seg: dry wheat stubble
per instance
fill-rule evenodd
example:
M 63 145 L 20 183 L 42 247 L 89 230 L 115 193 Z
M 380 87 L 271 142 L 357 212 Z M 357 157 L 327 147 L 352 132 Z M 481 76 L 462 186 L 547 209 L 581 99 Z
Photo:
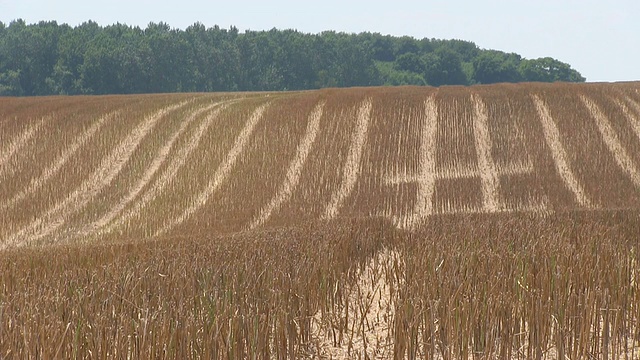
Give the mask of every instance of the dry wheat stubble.
M 209 198 L 220 186 L 223 182 L 227 180 L 237 161 L 247 144 L 258 123 L 262 118 L 265 111 L 270 103 L 268 102 L 259 107 L 252 113 L 245 126 L 237 137 L 233 146 L 223 161 L 216 170 L 208 184 L 197 196 L 188 207 L 184 209 L 181 215 L 171 220 L 155 232 L 154 236 L 158 236 L 166 233 L 189 218 L 203 206 L 206 204 Z
M 166 163 L 178 138 L 184 133 L 190 124 L 203 114 L 209 112 L 213 109 L 218 108 L 206 118 L 213 119 L 227 105 L 216 101 L 215 103 L 202 107 L 193 111 L 186 119 L 182 121 L 178 130 L 172 134 L 171 138 L 161 147 L 150 165 L 145 171 L 143 175 L 129 190 L 128 194 L 125 196 L 106 213 L 97 220 L 88 225 L 81 231 L 79 235 L 86 235 L 94 233 L 113 221 L 126 207 L 139 197 L 144 188 L 147 187 L 162 165 Z M 186 155 L 176 159 L 172 159 L 172 163 L 168 167 L 179 167 L 185 160 Z M 154 198 L 153 191 L 150 191 L 151 195 L 142 197 L 139 201 L 135 203 L 136 207 L 144 206 L 148 198 Z M 184 148 L 189 149 L 194 148 L 199 138 L 196 134 Z M 158 183 L 163 184 L 168 180 L 160 178 L 152 189 L 158 191 Z M 200 134 L 205 131 L 203 129 L 197 133 Z M 181 154 L 185 154 L 185 151 L 180 151 Z M 207 126 L 211 121 L 205 122 Z M 163 175 L 171 172 L 166 171 Z
M 7 172 L 11 172 L 12 170 L 10 159 L 28 143 L 44 125 L 47 121 L 51 120 L 51 116 L 45 116 L 31 125 L 22 133 L 10 142 L 6 149 L 3 149 L 0 155 L 0 179 L 4 178 Z
M 269 218 L 273 212 L 278 210 L 282 204 L 290 198 L 292 193 L 298 185 L 302 169 L 305 163 L 307 157 L 312 148 L 320 128 L 320 121 L 322 117 L 325 104 L 323 101 L 315 107 L 309 116 L 307 128 L 305 134 L 298 147 L 295 157 L 292 161 L 287 172 L 285 180 L 278 192 L 272 199 L 269 204 L 263 208 L 257 218 L 250 223 L 249 228 L 252 229 L 264 224 Z
M 629 176 L 637 188 L 640 188 L 640 172 L 620 141 L 615 131 L 611 125 L 609 120 L 599 107 L 592 101 L 583 95 L 579 97 L 583 103 L 588 109 L 596 123 L 599 131 L 607 147 L 611 153 L 619 167 Z
M 361 159 L 366 141 L 369 124 L 371 116 L 372 100 L 369 98 L 362 102 L 357 113 L 357 121 L 347 159 L 343 169 L 342 179 L 339 188 L 333 195 L 330 202 L 327 206 L 323 218 L 326 219 L 332 219 L 336 217 L 344 201 L 351 193 L 359 176 L 361 167 Z
M 40 239 L 53 232 L 63 225 L 69 215 L 82 209 L 118 175 L 144 137 L 153 129 L 160 119 L 170 112 L 178 109 L 188 104 L 192 100 L 187 100 L 179 103 L 167 106 L 144 119 L 101 163 L 98 169 L 76 189 L 63 200 L 51 208 L 44 214 L 37 218 L 26 227 L 11 235 L 3 241 L 1 248 L 26 244 Z
M 25 198 L 39 190 L 41 186 L 60 171 L 75 153 L 87 143 L 103 126 L 115 117 L 118 113 L 110 113 L 101 117 L 83 133 L 67 148 L 56 158 L 52 164 L 43 171 L 39 177 L 31 179 L 27 187 L 16 194 L 11 198 L 0 205 L 0 211 L 5 210 L 14 206 Z
M 557 170 L 567 187 L 572 191 L 577 201 L 581 206 L 589 208 L 592 204 L 584 190 L 573 173 L 570 166 L 568 157 L 561 141 L 561 136 L 557 127 L 550 114 L 547 106 L 539 96 L 535 95 L 531 95 L 537 110 L 539 118 L 543 126 L 544 136 L 552 155 Z

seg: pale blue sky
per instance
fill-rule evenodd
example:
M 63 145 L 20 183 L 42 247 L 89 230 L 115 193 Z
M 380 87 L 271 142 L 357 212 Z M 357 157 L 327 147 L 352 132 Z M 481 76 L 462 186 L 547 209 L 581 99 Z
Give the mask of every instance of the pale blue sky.
M 220 1 L 186 0 L 175 1 L 159 0 L 0 0 L 0 21 L 7 23 L 19 17 L 30 23 L 46 20 L 54 20 L 74 26 L 91 19 L 104 26 L 118 22 L 145 27 L 150 22 L 167 22 L 170 26 L 183 29 L 198 21 L 208 27 L 218 25 L 224 28 L 234 25 L 241 30 L 286 29 L 292 28 L 306 33 L 316 33 L 326 30 L 353 32 L 367 31 L 395 35 L 407 35 L 419 38 L 463 39 L 473 41 L 480 47 L 518 53 L 527 58 L 550 56 L 570 64 L 590 81 L 617 81 L 640 80 L 640 0 L 489 0 L 483 1 L 461 0 L 442 0 L 410 1 L 406 0 L 370 1 L 324 0 L 311 2 L 284 0 L 230 0 Z

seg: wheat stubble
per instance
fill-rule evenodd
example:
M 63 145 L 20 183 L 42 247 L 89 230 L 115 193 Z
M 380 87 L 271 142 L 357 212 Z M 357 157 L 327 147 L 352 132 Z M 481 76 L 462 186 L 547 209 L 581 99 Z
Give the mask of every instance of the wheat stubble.
M 351 193 L 359 176 L 361 167 L 361 160 L 363 152 L 370 120 L 371 114 L 372 103 L 371 99 L 366 99 L 361 105 L 357 114 L 357 121 L 347 159 L 343 169 L 342 179 L 339 190 L 334 193 L 330 202 L 327 206 L 323 217 L 326 219 L 332 219 L 336 217 L 340 208 L 345 200 Z
M 320 128 L 320 121 L 322 117 L 325 104 L 320 102 L 313 110 L 309 117 L 307 128 L 304 136 L 298 147 L 295 157 L 291 163 L 287 172 L 285 180 L 275 197 L 271 200 L 269 204 L 263 208 L 258 216 L 249 226 L 250 230 L 263 224 L 267 221 L 273 212 L 278 210 L 282 204 L 290 198 L 292 193 L 296 188 L 298 184 L 303 166 L 310 151 L 314 143 Z
M 549 112 L 547 105 L 536 95 L 531 95 L 537 110 L 539 118 L 543 127 L 544 136 L 552 155 L 556 169 L 566 185 L 573 193 L 578 203 L 584 207 L 592 207 L 591 203 L 584 190 L 574 175 L 569 164 L 568 156 L 562 144 L 559 131 Z
M 5 210 L 14 206 L 25 198 L 39 190 L 41 186 L 58 173 L 61 169 L 77 151 L 87 143 L 106 122 L 108 122 L 119 114 L 114 112 L 101 117 L 77 138 L 75 142 L 61 153 L 58 157 L 50 166 L 45 169 L 39 177 L 31 179 L 30 183 L 26 188 L 19 192 L 5 203 L 0 204 L 0 210 Z
M 269 105 L 269 102 L 258 107 L 253 113 L 237 138 L 232 148 L 215 172 L 207 186 L 203 189 L 187 208 L 183 212 L 181 215 L 174 219 L 170 220 L 167 224 L 155 232 L 155 237 L 166 233 L 176 226 L 182 223 L 190 217 L 199 209 L 204 206 L 210 197 L 228 177 L 235 165 L 239 156 L 243 151 L 247 144 L 249 139 L 254 131 L 257 124 L 262 118 L 265 111 Z
M 635 186 L 640 188 L 640 172 L 627 152 L 621 143 L 615 131 L 606 115 L 602 111 L 595 103 L 583 95 L 579 97 L 580 99 L 590 112 L 591 116 L 595 121 L 599 131 L 607 147 L 613 156 L 619 167 L 628 175 L 635 185 Z
M 48 235 L 62 226 L 69 216 L 81 210 L 105 188 L 109 185 L 120 172 L 140 143 L 162 118 L 171 112 L 186 105 L 191 101 L 185 101 L 165 107 L 144 119 L 101 163 L 99 167 L 74 191 L 63 200 L 51 208 L 44 214 L 37 218 L 26 227 L 10 236 L 1 246 L 4 247 L 24 245 L 38 240 Z

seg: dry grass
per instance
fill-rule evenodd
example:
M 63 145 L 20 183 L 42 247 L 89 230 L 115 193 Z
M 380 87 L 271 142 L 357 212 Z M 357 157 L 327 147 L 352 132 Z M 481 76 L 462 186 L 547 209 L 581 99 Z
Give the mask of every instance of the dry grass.
M 395 317 L 396 330 L 395 357 L 459 359 L 564 359 L 584 359 L 597 358 L 634 359 L 640 356 L 640 289 L 636 281 L 640 272 L 637 261 L 640 228 L 638 212 L 623 211 L 619 212 L 578 212 L 558 214 L 552 216 L 532 215 L 456 215 L 434 219 L 419 233 L 409 235 L 409 240 L 401 243 L 398 249 L 404 264 L 396 277 L 401 279 Z
M 637 358 L 640 354 L 640 289 L 636 282 L 640 273 L 637 261 L 640 227 L 637 211 L 565 213 L 547 217 L 540 215 L 457 215 L 434 217 L 420 232 L 401 232 L 389 223 L 377 221 L 337 221 L 215 238 L 168 238 L 151 243 L 50 247 L 5 251 L 0 258 L 0 353 L 5 358 L 52 358 L 87 357 L 110 358 L 368 358 L 519 359 L 552 358 L 564 354 L 571 358 Z
M 366 226 L 357 222 L 343 222 L 258 233 L 206 239 L 170 238 L 153 243 L 71 246 L 9 251 L 0 254 L 0 353 L 3 358 L 51 358 L 57 353 L 60 358 L 80 357 L 120 358 L 294 358 L 311 349 L 311 319 L 321 309 L 331 310 L 333 302 L 342 302 L 344 285 L 357 264 L 362 263 L 379 250 L 385 233 L 379 226 Z
M 639 277 L 640 192 L 638 180 L 640 165 L 640 84 L 531 84 L 466 87 L 333 89 L 298 93 L 198 94 L 0 99 L 0 359 L 55 358 L 260 359 L 264 358 L 583 359 L 603 358 L 634 359 L 640 358 L 640 296 Z

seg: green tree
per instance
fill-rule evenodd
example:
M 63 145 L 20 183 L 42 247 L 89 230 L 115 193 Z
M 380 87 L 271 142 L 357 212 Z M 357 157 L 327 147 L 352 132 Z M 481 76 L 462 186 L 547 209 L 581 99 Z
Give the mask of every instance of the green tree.
M 85 93 L 94 94 L 119 93 L 123 91 L 117 82 L 118 76 L 118 64 L 117 55 L 115 54 L 116 42 L 110 35 L 105 32 L 101 32 L 88 46 L 84 54 L 82 65 L 80 67 L 80 86 Z
M 426 66 L 425 75 L 425 79 L 429 85 L 435 86 L 448 85 L 464 85 L 468 83 L 468 80 L 463 70 L 460 56 L 454 51 L 446 47 L 440 47 L 432 53 L 426 54 L 424 58 Z
M 375 61 L 390 62 L 395 61 L 394 46 L 394 38 L 388 35 L 382 35 L 379 33 L 367 33 L 369 32 L 357 35 L 359 41 L 362 41 L 365 45 L 369 47 L 372 56 Z
M 516 82 L 520 81 L 522 77 L 518 69 L 522 58 L 516 54 L 508 54 L 498 51 L 484 51 L 473 60 L 474 75 L 472 76 L 477 83 L 485 84 L 505 82 Z
M 394 66 L 395 62 L 376 62 L 376 66 L 381 78 L 381 84 L 389 86 L 408 85 L 414 85 L 423 86 L 427 84 L 422 74 L 409 71 L 401 70 Z
M 84 60 L 88 45 L 103 29 L 95 22 L 90 21 L 82 24 L 73 29 L 63 32 L 58 43 L 58 58 L 54 67 L 53 73 L 50 79 L 52 81 L 51 86 L 53 93 L 60 94 L 79 94 L 85 92 L 82 86 L 80 70 Z
M 150 52 L 150 56 L 148 69 L 149 75 L 149 88 L 151 92 L 165 92 L 188 91 L 193 90 L 194 84 L 188 78 L 190 67 L 188 56 L 190 48 L 189 44 L 183 37 L 179 36 L 177 30 L 172 30 L 168 24 L 161 22 L 156 24 L 151 22 L 144 31 L 144 38 Z
M 401 55 L 409 53 L 420 53 L 420 47 L 417 40 L 415 38 L 407 36 L 402 36 L 404 37 L 397 38 L 395 42 L 395 56 L 396 58 Z
M 241 34 L 237 28 L 222 29 L 217 26 L 209 28 L 198 22 L 184 30 L 173 29 L 166 23 L 150 23 L 145 29 L 119 24 L 102 27 L 90 21 L 76 27 L 49 22 L 28 25 L 21 19 L 6 25 L 0 21 L 0 95 L 93 94 L 192 91 L 285 90 L 308 89 L 322 87 L 388 85 L 433 85 L 486 83 L 508 81 L 586 81 L 581 75 L 567 64 L 551 58 L 524 60 L 519 55 L 478 49 L 474 43 L 460 40 L 415 39 L 411 37 L 396 37 L 374 33 L 349 34 L 329 31 L 318 34 L 306 34 L 293 30 L 248 31 Z
M 6 94 L 15 95 L 44 95 L 51 92 L 47 79 L 51 77 L 58 56 L 57 47 L 59 36 L 59 29 L 56 22 L 42 22 L 28 27 L 23 20 L 15 20 L 3 31 L 2 40 L 0 47 L 0 57 L 3 61 L 0 70 L 0 86 Z
M 426 65 L 424 59 L 416 53 L 406 53 L 401 55 L 396 59 L 395 64 L 397 69 L 403 71 L 407 71 L 420 74 L 424 73 L 426 69 Z
M 584 82 L 586 80 L 580 73 L 573 69 L 572 69 L 570 65 L 549 57 L 530 60 L 523 60 L 520 65 L 518 70 L 525 81 L 550 82 L 560 81 L 571 82 Z

